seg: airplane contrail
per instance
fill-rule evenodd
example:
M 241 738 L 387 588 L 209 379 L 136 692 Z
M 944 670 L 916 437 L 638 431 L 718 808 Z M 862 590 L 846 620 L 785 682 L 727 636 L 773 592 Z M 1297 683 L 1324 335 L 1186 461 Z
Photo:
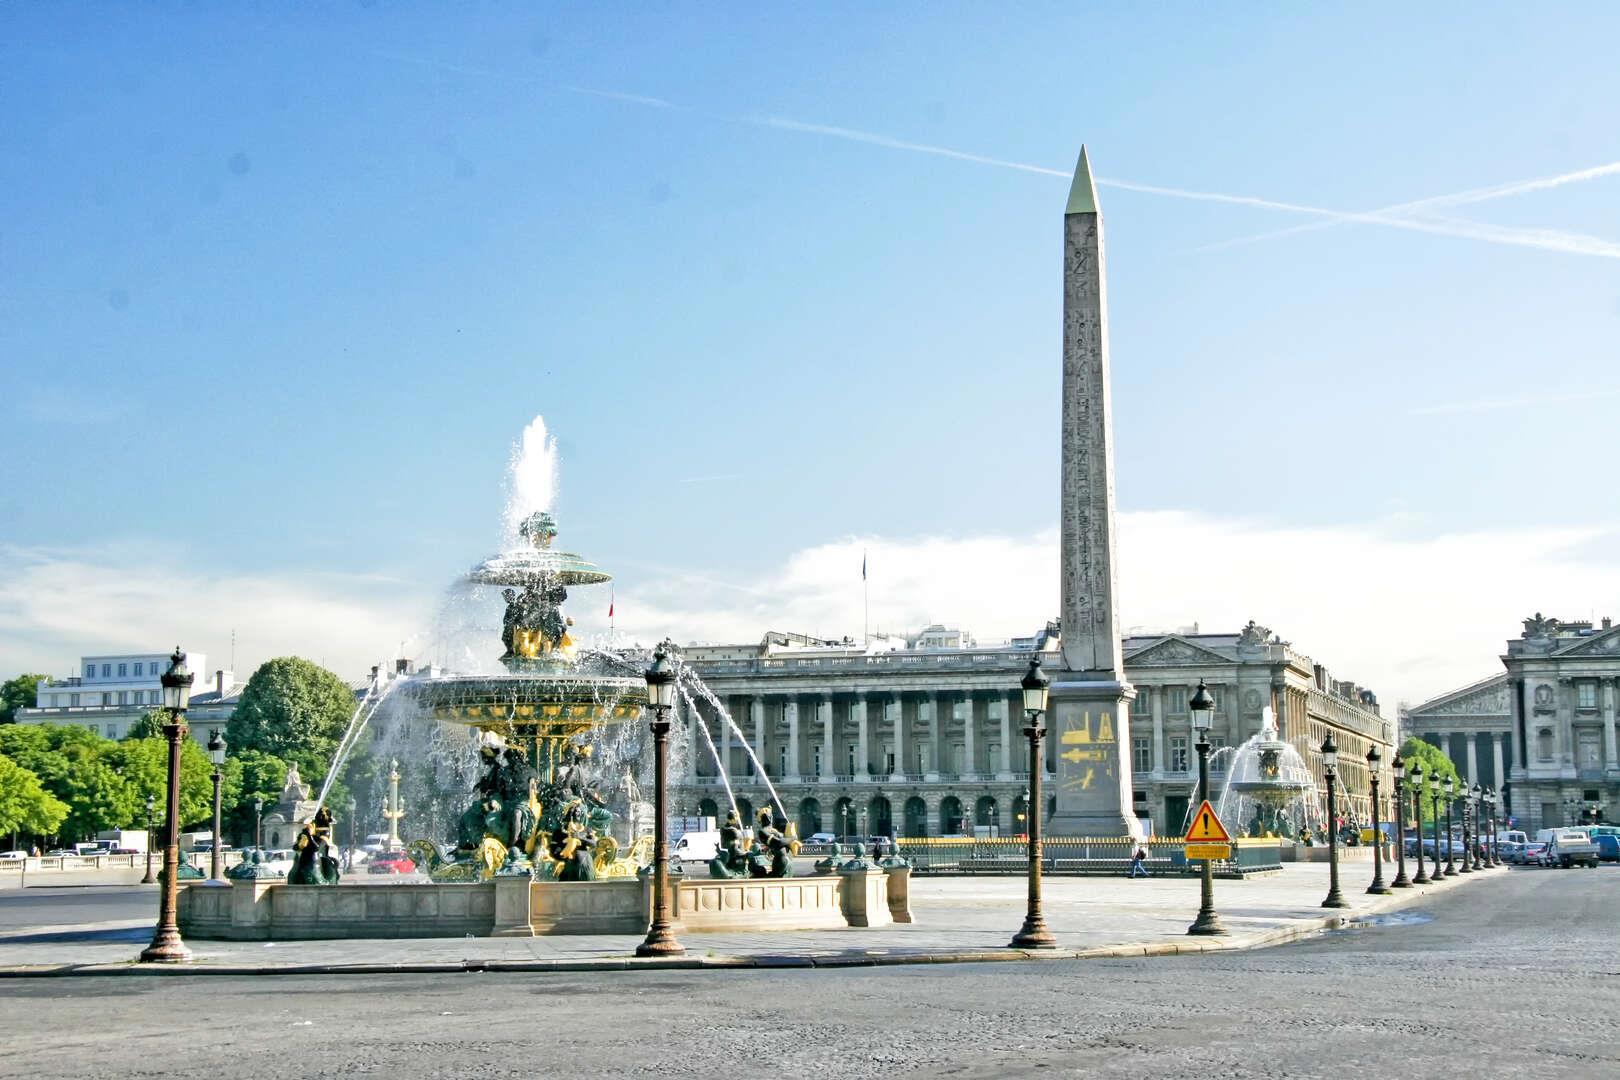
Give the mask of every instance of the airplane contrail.
M 1399 216 L 1437 207 L 1464 205 L 1563 186 L 1620 174 L 1620 162 L 1613 162 L 1552 176 L 1536 178 L 1430 197 L 1380 208 L 1369 212 L 1381 216 Z M 1316 221 L 1204 245 L 1194 250 L 1209 251 L 1251 244 L 1264 240 L 1332 227 L 1345 222 L 1333 221 Z
M 1259 197 L 1193 190 L 1100 177 L 1095 178 L 1098 185 L 1167 197 L 1240 205 L 1306 215 L 1322 219 L 1264 235 L 1279 235 L 1339 224 L 1360 223 L 1563 253 L 1620 259 L 1620 244 L 1588 235 L 1552 230 L 1492 225 L 1458 219 L 1406 217 L 1417 210 L 1482 201 L 1620 173 L 1620 163 L 1610 163 L 1562 175 L 1481 188 L 1365 212 L 1344 211 Z M 1009 160 L 847 127 L 807 122 L 780 116 L 732 116 L 700 110 L 658 97 L 566 84 L 559 90 L 649 108 L 686 111 L 733 123 L 815 135 L 1065 179 L 1073 174 L 1068 170 Z M 535 84 L 538 80 L 407 55 L 375 52 L 381 58 L 444 69 L 461 74 Z M 1254 236 L 1205 246 L 1202 250 L 1250 242 L 1263 238 Z

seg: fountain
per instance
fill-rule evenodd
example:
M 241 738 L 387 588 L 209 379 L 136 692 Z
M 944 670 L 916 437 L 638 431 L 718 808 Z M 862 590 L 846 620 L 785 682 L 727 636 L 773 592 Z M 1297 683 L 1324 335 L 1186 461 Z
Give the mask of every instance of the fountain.
M 553 546 L 559 530 L 548 505 L 555 481 L 554 446 L 537 417 L 514 458 L 504 551 L 476 565 L 458 584 L 476 602 L 485 588 L 501 590 L 500 669 L 480 671 L 471 646 L 464 649 L 472 674 L 454 674 L 438 669 L 375 678 L 341 739 L 311 820 L 299 835 L 299 863 L 284 882 L 255 873 L 239 876 L 230 890 L 185 891 L 179 912 L 184 933 L 202 938 L 297 938 L 644 933 L 649 923 L 652 835 L 636 782 L 646 692 L 644 650 L 612 651 L 581 646 L 562 607 L 571 590 L 612 580 L 598 565 Z M 796 930 L 909 922 L 907 868 L 846 864 L 818 874 L 794 877 L 792 857 L 798 846 L 792 825 L 765 810 L 750 842 L 735 836 L 729 858 L 711 880 L 683 880 L 673 889 L 676 919 L 685 930 Z M 451 780 L 414 818 L 436 833 L 452 831 L 436 808 L 447 792 L 455 803 L 452 849 L 424 837 L 405 845 L 421 871 L 413 876 L 340 882 L 332 849 L 333 819 L 324 799 L 339 771 L 370 727 L 375 738 L 366 752 L 411 762 L 431 758 L 436 778 Z M 695 673 L 678 663 L 677 690 L 690 722 L 686 749 L 718 753 L 696 700 L 705 701 L 740 738 L 741 730 Z M 600 789 L 601 779 L 621 775 L 629 828 L 615 838 L 615 802 Z M 400 816 L 398 762 L 389 761 L 391 845 Z
M 1298 750 L 1280 736 L 1272 709 L 1265 707 L 1260 731 L 1240 745 L 1233 753 L 1217 808 L 1218 816 L 1236 835 L 1296 839 L 1320 821 L 1314 777 Z

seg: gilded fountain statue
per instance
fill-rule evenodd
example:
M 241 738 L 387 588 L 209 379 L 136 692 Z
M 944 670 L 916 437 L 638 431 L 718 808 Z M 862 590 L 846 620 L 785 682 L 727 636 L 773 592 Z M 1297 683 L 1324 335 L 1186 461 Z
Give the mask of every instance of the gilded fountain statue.
M 557 524 L 548 512 L 535 512 L 521 523 L 518 533 L 527 546 L 486 560 L 466 575 L 470 583 L 502 587 L 502 675 L 441 677 L 419 681 L 409 689 L 432 719 L 476 727 L 481 771 L 472 802 L 458 818 L 455 850 L 447 858 L 431 841 L 414 841 L 409 851 L 435 881 L 485 880 L 500 874 L 529 874 L 540 880 L 571 881 L 633 876 L 650 855 L 651 837 L 637 837 L 623 852 L 609 831 L 614 818 L 590 774 L 592 749 L 587 739 L 602 726 L 637 720 L 645 700 L 645 683 L 581 659 L 562 606 L 571 587 L 608 582 L 611 575 L 577 555 L 553 548 Z

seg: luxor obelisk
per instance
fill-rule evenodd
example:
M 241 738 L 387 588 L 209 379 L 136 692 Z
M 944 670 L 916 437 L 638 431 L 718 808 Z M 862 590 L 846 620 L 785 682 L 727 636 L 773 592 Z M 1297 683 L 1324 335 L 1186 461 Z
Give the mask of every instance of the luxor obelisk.
M 1129 721 L 1134 689 L 1125 681 L 1116 605 L 1115 510 L 1103 228 L 1087 154 L 1082 147 L 1065 210 L 1063 230 L 1063 276 L 1061 502 L 1061 669 L 1052 672 L 1048 729 L 1057 772 L 1056 813 L 1049 825 L 1049 835 L 1108 837 L 1139 832 L 1132 808 L 1132 788 Z

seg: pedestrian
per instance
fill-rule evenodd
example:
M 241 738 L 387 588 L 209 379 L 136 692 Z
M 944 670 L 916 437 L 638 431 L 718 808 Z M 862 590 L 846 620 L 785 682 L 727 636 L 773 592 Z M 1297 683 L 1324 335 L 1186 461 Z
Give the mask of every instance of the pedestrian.
M 1150 876 L 1144 864 L 1147 854 L 1146 850 L 1141 846 L 1137 846 L 1133 853 L 1130 869 L 1128 877 L 1133 878 Z

